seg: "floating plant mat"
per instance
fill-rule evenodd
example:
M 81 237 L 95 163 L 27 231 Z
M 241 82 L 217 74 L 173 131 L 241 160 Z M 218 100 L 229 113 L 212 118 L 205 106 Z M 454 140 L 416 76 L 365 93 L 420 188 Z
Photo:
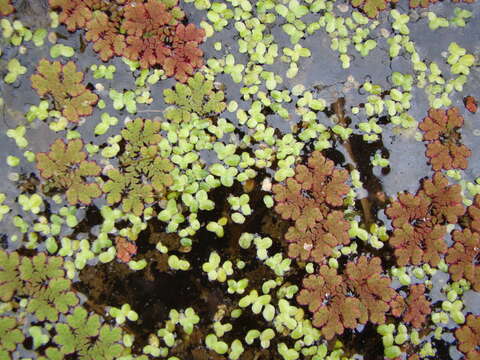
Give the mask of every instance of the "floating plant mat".
M 480 359 L 480 120 L 476 109 L 480 93 L 480 6 L 472 1 L 302 0 L 185 0 L 0 0 L 1 151 L 0 222 L 0 360 L 9 359 L 111 359 L 228 360 L 307 359 Z

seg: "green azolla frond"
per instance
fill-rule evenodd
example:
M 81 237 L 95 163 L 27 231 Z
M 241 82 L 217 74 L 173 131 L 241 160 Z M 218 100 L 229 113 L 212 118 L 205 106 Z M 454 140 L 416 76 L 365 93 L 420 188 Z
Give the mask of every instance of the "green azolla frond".
M 17 322 L 16 318 L 12 317 L 6 317 L 1 316 L 0 319 L 0 359 L 10 359 L 8 352 L 14 351 L 18 345 L 24 341 L 24 336 L 21 330 L 17 328 Z
M 123 347 L 119 342 L 122 337 L 122 332 L 120 328 L 112 328 L 106 324 L 101 325 L 99 316 L 95 314 L 90 316 L 84 308 L 77 307 L 72 314 L 67 316 L 66 320 L 66 324 L 61 323 L 56 325 L 57 334 L 53 339 L 60 347 L 61 352 L 65 354 L 76 354 L 81 360 L 113 359 L 121 355 L 123 351 Z
M 126 124 L 121 133 L 125 142 L 125 146 L 119 157 L 119 169 L 112 169 L 107 172 L 109 179 L 103 186 L 103 191 L 107 193 L 107 202 L 112 205 L 121 202 L 124 212 L 132 212 L 137 216 L 141 215 L 145 204 L 150 203 L 162 198 L 167 188 L 173 184 L 173 179 L 170 173 L 175 168 L 168 158 L 162 156 L 158 145 L 163 139 L 160 133 L 161 122 L 138 118 Z
M 55 102 L 60 107 L 56 110 L 62 111 L 62 113 L 70 122 L 78 123 L 81 116 L 90 115 L 93 110 L 93 106 L 98 100 L 98 96 L 90 91 L 82 82 L 84 76 L 82 72 L 78 72 L 75 63 L 71 61 L 64 65 L 57 61 L 52 63 L 45 59 L 41 59 L 37 68 L 37 72 L 31 78 L 32 86 L 37 92 L 42 97 L 48 94 L 52 96 Z
M 0 250 L 0 300 L 6 302 L 10 300 L 18 288 L 19 289 L 21 287 L 22 283 L 19 275 L 18 268 L 20 261 L 19 255 L 16 252 L 8 253 L 6 251 Z
M 64 276 L 64 271 L 62 267 L 63 261 L 62 257 L 50 257 L 47 259 L 46 253 L 40 253 L 33 258 L 23 257 L 20 267 L 20 274 L 22 279 L 29 282 L 33 286 L 37 285 L 40 286 L 46 281 Z
M 174 122 L 189 122 L 192 118 L 192 114 L 196 114 L 200 118 L 206 117 L 221 113 L 226 107 L 223 91 L 215 91 L 213 82 L 210 80 L 206 80 L 202 74 L 196 72 L 195 76 L 189 79 L 187 84 L 177 83 L 174 89 L 164 89 L 164 100 L 167 104 L 171 104 L 176 106 L 167 109 L 165 112 L 165 117 Z
M 36 157 L 37 167 L 40 171 L 40 175 L 48 181 L 46 190 L 52 189 L 61 190 L 65 190 L 67 198 L 70 204 L 75 204 L 79 202 L 86 204 L 91 203 L 91 200 L 101 195 L 100 187 L 95 183 L 87 183 L 85 178 L 91 176 L 97 176 L 100 172 L 100 167 L 93 161 L 86 161 L 87 155 L 83 150 L 83 142 L 79 139 L 74 139 L 65 143 L 61 139 L 57 139 L 52 145 L 49 153 L 38 153 Z
M 57 278 L 49 281 L 47 286 L 39 290 L 28 303 L 27 310 L 35 315 L 38 319 L 42 321 L 46 319 L 53 322 L 58 320 L 58 312 L 67 313 L 70 307 L 77 305 L 78 301 L 77 296 L 73 292 L 69 291 L 71 285 L 70 280 L 62 278 Z

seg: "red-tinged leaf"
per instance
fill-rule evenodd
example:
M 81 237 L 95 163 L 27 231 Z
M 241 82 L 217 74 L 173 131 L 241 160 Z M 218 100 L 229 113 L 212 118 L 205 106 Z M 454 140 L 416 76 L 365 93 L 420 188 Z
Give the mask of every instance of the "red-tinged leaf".
M 468 207 L 468 213 L 470 220 L 470 229 L 473 231 L 479 232 L 480 234 L 480 195 L 477 194 L 474 199 L 474 200 L 473 204 Z
M 365 14 L 369 17 L 371 18 L 375 18 L 377 17 L 379 12 L 385 10 L 387 7 L 387 3 L 391 2 L 389 0 L 351 0 L 351 3 L 354 7 L 362 9 Z
M 424 226 L 420 225 L 413 226 L 406 223 L 401 227 L 395 229 L 393 234 L 389 239 L 389 243 L 395 250 L 395 254 L 398 266 L 404 266 L 408 264 L 419 265 L 423 263 L 428 263 L 435 267 L 440 262 L 440 256 L 446 252 L 447 246 L 444 237 L 446 230 L 443 226 L 437 225 L 432 229 L 428 225 Z
M 422 187 L 425 193 L 432 201 L 431 208 L 432 206 L 431 214 L 436 217 L 439 222 L 443 223 L 447 222 L 453 224 L 457 223 L 458 218 L 464 214 L 466 210 L 463 204 L 463 199 L 461 193 L 461 187 L 459 184 L 449 185 L 448 179 L 441 172 L 436 172 L 432 179 L 426 179 L 423 183 Z
M 407 309 L 403 317 L 403 320 L 408 323 L 410 323 L 416 328 L 420 328 L 424 324 L 426 320 L 426 316 L 431 313 L 431 304 L 424 295 L 425 287 L 422 283 L 417 285 L 411 285 L 409 289 L 410 294 L 406 300 L 407 305 Z
M 389 218 L 392 219 L 392 225 L 395 227 L 402 227 L 404 224 L 409 223 L 416 219 L 423 219 L 427 217 L 431 203 L 431 201 L 423 192 L 416 195 L 404 192 L 405 193 L 399 193 L 397 201 L 393 202 L 390 207 L 386 208 L 386 213 Z
M 108 16 L 104 12 L 98 11 L 94 11 L 92 18 L 87 25 L 87 31 L 85 35 L 86 40 L 94 42 L 93 49 L 98 52 L 102 60 L 106 61 L 115 55 L 121 55 L 125 48 L 126 47 L 124 35 L 118 33 L 114 23 L 110 21 Z
M 460 142 L 460 135 L 458 131 L 464 122 L 463 118 L 460 114 L 458 108 L 454 107 L 447 110 L 437 109 L 430 109 L 426 118 L 419 124 L 419 128 L 425 132 L 424 136 L 424 140 L 428 141 L 426 155 L 430 160 L 432 167 L 435 171 L 441 170 L 460 169 L 465 169 L 468 165 L 468 159 L 471 155 L 471 150 Z
M 92 15 L 91 7 L 95 0 L 49 0 L 50 6 L 53 10 L 60 10 L 59 19 L 60 22 L 66 25 L 68 30 L 73 32 L 74 31 L 85 27 L 87 22 L 91 19 Z
M 480 235 L 474 231 L 473 233 L 468 229 L 460 231 L 458 230 L 453 231 L 452 235 L 454 242 L 453 246 L 449 248 L 446 259 L 446 263 L 449 264 L 448 270 L 451 275 L 453 280 L 457 281 L 463 278 L 469 281 L 472 285 L 475 291 L 480 291 L 480 265 L 477 260 L 480 256 Z
M 347 245 L 351 242 L 348 235 L 349 223 L 343 217 L 343 213 L 338 210 L 328 214 L 326 221 L 318 221 L 316 225 L 306 230 L 300 230 L 295 226 L 290 227 L 284 239 L 289 243 L 289 257 L 294 258 L 298 258 L 304 261 L 313 261 L 319 264 L 324 264 L 333 254 L 333 249 L 340 245 Z
M 396 317 L 400 317 L 403 313 L 406 307 L 405 301 L 403 297 L 399 294 L 397 293 L 394 297 L 392 301 L 390 303 L 391 311 L 392 315 Z
M 122 262 L 127 263 L 131 260 L 132 256 L 136 254 L 137 252 L 137 247 L 134 243 L 130 242 L 125 238 L 120 236 L 115 237 L 116 249 L 116 253 L 117 259 L 118 259 Z
M 12 6 L 11 1 L 12 0 L 0 0 L 0 15 L 5 16 L 6 16 L 14 12 L 15 8 Z
M 320 269 L 318 275 L 311 275 L 303 280 L 303 288 L 297 297 L 297 301 L 302 305 L 308 305 L 309 310 L 313 313 L 313 325 L 320 328 L 326 339 L 331 339 L 337 334 L 342 334 L 345 328 L 354 328 L 358 325 L 361 314 L 360 307 L 361 305 L 359 300 L 353 297 L 346 295 L 346 286 L 342 276 L 338 275 L 336 270 L 324 265 Z
M 458 348 L 461 352 L 465 354 L 467 360 L 476 360 L 480 359 L 480 316 L 471 314 L 466 317 L 466 323 L 461 327 L 455 330 L 455 336 L 458 341 Z
M 59 109 L 68 120 L 72 122 L 79 122 L 79 117 L 91 114 L 93 110 L 93 106 L 98 100 L 98 96 L 85 87 L 82 83 L 83 77 L 83 73 L 76 71 L 76 65 L 71 61 L 62 66 L 58 61 L 51 63 L 48 60 L 42 59 L 37 68 L 37 73 L 31 76 L 32 87 L 35 88 L 40 96 L 44 96 L 47 94 L 51 94 L 55 102 L 59 107 Z
M 202 29 L 197 28 L 192 23 L 185 26 L 183 24 L 179 24 L 176 28 L 172 48 L 172 55 L 166 59 L 163 66 L 167 76 L 175 75 L 176 79 L 182 82 L 186 82 L 189 76 L 193 74 L 195 68 L 200 68 L 203 64 L 203 59 L 202 61 L 203 51 L 197 46 L 202 42 L 206 32 Z
M 390 307 L 389 303 L 392 301 L 397 293 L 391 286 L 391 279 L 381 273 L 383 272 L 380 258 L 376 257 L 369 260 L 366 256 L 361 256 L 354 262 L 348 262 L 345 271 L 349 288 L 354 291 L 361 303 L 361 313 L 360 322 L 363 323 L 370 321 L 376 324 L 381 324 L 385 323 L 385 314 L 389 311 Z
M 83 147 L 83 142 L 79 139 L 74 139 L 65 144 L 61 139 L 57 139 L 52 145 L 49 153 L 38 153 L 36 156 L 37 167 L 40 171 L 40 176 L 47 180 L 47 187 L 56 190 L 65 190 L 67 199 L 72 206 L 77 203 L 90 204 L 92 199 L 100 196 L 102 192 L 97 183 L 87 183 L 86 178 L 90 176 L 97 176 L 100 172 L 100 168 L 95 162 L 86 160 L 87 154 L 82 151 Z
M 286 180 L 286 185 L 275 184 L 272 188 L 274 194 L 274 198 L 277 203 L 275 207 L 275 211 L 281 215 L 283 219 L 288 220 L 295 220 L 299 218 L 301 214 L 302 209 L 307 201 L 301 194 L 301 185 L 294 179 L 290 178 Z
M 151 37 L 157 35 L 155 32 L 160 30 L 164 27 L 172 22 L 173 18 L 171 14 L 167 9 L 164 3 L 157 0 L 149 0 L 146 2 L 144 0 L 131 3 L 125 6 L 124 13 L 125 20 L 122 25 L 128 35 L 136 37 L 143 37 L 141 36 Z
M 478 109 L 478 104 L 476 100 L 473 96 L 468 96 L 463 99 L 465 108 L 470 112 L 472 113 L 476 113 Z

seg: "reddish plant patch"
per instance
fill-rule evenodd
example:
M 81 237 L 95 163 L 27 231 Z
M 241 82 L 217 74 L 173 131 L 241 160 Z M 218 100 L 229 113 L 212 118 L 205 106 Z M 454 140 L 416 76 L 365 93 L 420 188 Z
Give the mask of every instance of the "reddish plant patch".
M 377 17 L 378 13 L 386 9 L 387 5 L 390 1 L 391 0 L 351 0 L 351 3 L 354 7 L 362 9 L 363 11 L 368 17 L 373 18 Z M 394 2 L 396 1 L 391 1 Z
M 464 100 L 464 104 L 467 110 L 472 113 L 476 113 L 478 109 L 478 104 L 476 100 L 473 96 L 468 96 L 463 99 Z
M 480 195 L 476 195 L 474 199 L 474 200 L 473 204 L 468 207 L 467 210 L 470 220 L 470 229 L 473 231 L 480 232 Z
M 203 65 L 203 53 L 199 46 L 205 36 L 204 30 L 196 27 L 192 24 L 184 25 L 179 22 L 184 19 L 184 13 L 177 5 L 177 1 L 141 0 L 137 1 L 127 0 L 115 0 L 106 2 L 101 0 L 50 0 L 50 6 L 60 12 L 59 19 L 71 31 L 84 28 L 86 32 L 86 39 L 94 43 L 93 48 L 104 62 L 115 56 L 124 56 L 133 61 L 139 61 L 141 68 L 160 66 L 164 69 L 167 76 L 175 76 L 177 80 L 185 82 L 192 73 Z
M 382 275 L 383 270 L 380 259 L 376 257 L 369 259 L 362 255 L 354 262 L 348 262 L 345 269 L 344 274 L 338 274 L 337 270 L 322 265 L 318 274 L 309 276 L 303 280 L 303 288 L 297 298 L 298 302 L 303 305 L 308 305 L 309 309 L 313 314 L 313 324 L 320 329 L 326 338 L 330 339 L 336 334 L 342 334 L 345 328 L 354 328 L 359 324 L 364 324 L 369 321 L 379 325 L 385 323 L 385 314 L 397 307 L 396 303 L 398 294 L 391 286 L 391 280 L 388 276 Z
M 465 169 L 468 165 L 468 159 L 471 155 L 471 150 L 460 142 L 460 135 L 458 131 L 463 124 L 464 120 L 460 114 L 458 108 L 453 107 L 445 111 L 441 109 L 430 109 L 426 118 L 419 124 L 419 128 L 425 132 L 424 139 L 428 141 L 426 155 L 429 159 L 433 169 L 437 171 L 442 169 L 446 170 L 455 169 Z
M 430 303 L 427 299 L 424 294 L 425 290 L 425 286 L 422 284 L 415 285 L 411 285 L 409 291 L 410 289 L 410 294 L 406 300 L 407 308 L 403 318 L 404 322 L 410 323 L 416 328 L 420 328 L 424 324 L 426 320 L 426 316 L 431 314 Z
M 397 200 L 392 203 L 386 210 L 386 214 L 392 221 L 394 231 L 388 242 L 394 247 L 398 266 L 404 266 L 410 264 L 419 265 L 423 263 L 428 263 L 434 266 L 438 265 L 442 255 L 446 253 L 447 247 L 444 237 L 446 230 L 445 224 L 449 223 L 453 224 L 457 223 L 459 217 L 465 213 L 465 208 L 462 203 L 461 189 L 460 185 L 449 185 L 448 179 L 438 171 L 431 179 L 425 179 L 422 183 L 422 188 L 414 195 L 407 193 L 400 193 Z
M 343 198 L 348 192 L 349 188 L 345 183 L 348 178 L 348 172 L 335 168 L 333 162 L 325 158 L 320 152 L 316 151 L 310 157 L 307 165 L 298 165 L 295 170 L 296 176 L 287 180 L 285 185 L 277 184 L 272 187 L 277 203 L 275 209 L 285 220 L 292 220 L 296 223 L 290 227 L 286 235 L 286 239 L 289 244 L 289 256 L 306 260 L 314 261 L 320 264 L 325 262 L 327 256 L 331 256 L 334 248 L 339 245 L 347 245 L 350 241 L 348 234 L 349 224 L 343 217 L 343 213 L 334 209 L 343 204 Z
M 448 270 L 451 275 L 453 280 L 457 281 L 463 278 L 469 281 L 472 285 L 475 291 L 480 291 L 480 265 L 479 261 L 480 255 L 480 235 L 475 232 L 472 233 L 468 228 L 461 231 L 457 230 L 453 231 L 452 235 L 454 242 L 453 246 L 448 250 L 446 261 L 449 266 Z
M 117 236 L 115 240 L 116 244 L 116 255 L 119 260 L 125 263 L 127 263 L 131 260 L 132 256 L 136 254 L 137 250 L 137 246 L 133 243 L 128 241 L 125 237 Z
M 469 314 L 466 319 L 466 323 L 460 328 L 455 331 L 455 336 L 458 341 L 458 348 L 461 352 L 465 354 L 467 360 L 476 360 L 480 358 L 480 316 Z
M 14 12 L 15 8 L 12 6 L 11 1 L 12 0 L 0 0 L 0 15 L 5 16 L 6 16 Z

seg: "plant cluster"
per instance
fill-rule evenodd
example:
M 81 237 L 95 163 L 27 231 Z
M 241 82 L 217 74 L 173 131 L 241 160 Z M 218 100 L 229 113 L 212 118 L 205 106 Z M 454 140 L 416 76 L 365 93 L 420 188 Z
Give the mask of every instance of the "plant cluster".
M 90 204 L 93 198 L 99 197 L 102 193 L 101 189 L 97 183 L 87 181 L 86 178 L 99 176 L 101 170 L 95 161 L 87 161 L 87 153 L 83 151 L 83 142 L 79 139 L 69 140 L 66 144 L 62 139 L 58 139 L 52 144 L 49 153 L 36 153 L 36 166 L 40 172 L 40 176 L 47 181 L 45 185 L 46 192 L 53 190 L 60 190 L 65 192 L 68 202 L 73 205 L 79 203 Z
M 462 169 L 466 169 L 468 165 L 468 159 L 471 155 L 470 149 L 461 143 L 459 131 L 463 124 L 464 120 L 460 114 L 458 108 L 453 107 L 447 110 L 437 109 L 430 109 L 426 118 L 419 124 L 419 128 L 424 131 L 424 140 L 428 142 L 427 147 L 426 155 L 430 160 L 433 170 L 437 171 L 441 170 Z
M 68 312 L 70 308 L 78 304 L 78 298 L 70 289 L 71 281 L 66 278 L 63 266 L 64 261 L 62 257 L 48 257 L 43 253 L 39 253 L 33 257 L 19 256 L 17 252 L 7 252 L 1 249 L 0 254 L 0 299 L 5 302 L 11 301 L 13 298 L 18 299 L 27 299 L 26 311 L 34 315 L 38 320 L 42 321 L 47 320 L 53 322 L 57 321 L 59 317 L 59 313 L 64 314 Z
M 213 81 L 205 79 L 204 75 L 200 73 L 196 73 L 193 77 L 189 78 L 187 84 L 176 83 L 174 89 L 164 89 L 164 102 L 173 106 L 166 109 L 164 114 L 165 118 L 175 123 L 185 122 L 189 122 L 196 117 L 203 119 L 215 116 L 224 111 L 226 107 L 223 90 L 216 91 L 214 87 Z
M 50 95 L 56 108 L 71 122 L 78 123 L 81 116 L 91 115 L 94 106 L 98 100 L 98 96 L 90 91 L 82 82 L 84 76 L 82 72 L 78 72 L 75 63 L 71 61 L 64 65 L 57 61 L 52 63 L 45 59 L 42 59 L 37 68 L 37 73 L 31 76 L 31 80 L 32 86 L 40 96 Z
M 0 0 L 0 15 L 5 16 L 6 16 L 12 13 L 15 9 L 12 5 L 11 2 L 11 0 Z
M 177 5 L 177 1 L 153 0 L 143 0 L 139 1 L 125 0 L 106 1 L 102 0 L 50 0 L 51 8 L 60 12 L 59 20 L 66 25 L 69 31 L 80 29 L 86 29 L 86 39 L 94 43 L 93 48 L 104 62 L 115 56 L 123 56 L 133 61 L 138 61 L 143 69 L 161 65 L 167 76 L 174 76 L 178 80 L 184 82 L 203 64 L 203 53 L 199 46 L 206 33 L 192 24 L 183 25 L 185 15 Z
M 364 324 L 368 321 L 378 324 L 385 324 L 385 314 L 394 308 L 397 292 L 391 286 L 391 281 L 389 277 L 382 274 L 381 260 L 376 257 L 370 259 L 362 255 L 354 261 L 348 262 L 342 275 L 337 269 L 322 264 L 317 274 L 310 275 L 303 280 L 303 287 L 296 300 L 303 305 L 308 305 L 309 310 L 313 313 L 313 325 L 320 328 L 323 334 L 327 339 L 331 339 L 336 334 L 342 334 L 345 328 L 354 329 L 360 324 Z
M 284 185 L 280 184 L 275 184 L 272 189 L 276 203 L 275 210 L 283 219 L 294 221 L 294 225 L 289 228 L 285 238 L 289 244 L 288 253 L 290 257 L 300 259 L 304 261 L 313 261 L 319 264 L 325 263 L 328 257 L 333 255 L 333 251 L 337 246 L 349 244 L 350 240 L 348 233 L 349 224 L 344 218 L 343 212 L 339 210 L 343 204 L 343 199 L 350 189 L 345 183 L 349 176 L 347 171 L 335 168 L 334 163 L 330 160 L 325 158 L 319 151 L 314 151 L 309 158 L 307 165 L 297 165 L 295 169 L 295 176 L 287 179 Z
M 459 343 L 458 347 L 461 352 L 465 354 L 467 360 L 474 360 L 480 358 L 480 316 L 476 316 L 472 314 L 467 316 L 466 323 L 455 331 L 455 336 Z
M 460 185 L 449 185 L 448 179 L 440 172 L 436 172 L 431 179 L 427 178 L 423 181 L 422 186 L 415 195 L 406 192 L 398 194 L 397 199 L 386 210 L 386 214 L 392 221 L 393 233 L 389 240 L 390 245 L 394 248 L 397 264 L 403 266 L 410 264 L 417 265 L 427 263 L 436 267 L 447 250 L 447 244 L 445 240 L 446 228 L 446 223 L 456 224 L 459 217 L 465 213 L 465 209 L 462 203 L 461 189 Z
M 124 143 L 123 149 L 118 154 L 119 163 L 118 168 L 111 168 L 106 171 L 107 180 L 102 188 L 106 195 L 106 199 L 109 204 L 116 204 L 121 202 L 123 211 L 141 215 L 145 205 L 163 199 L 165 195 L 167 188 L 173 184 L 173 179 L 170 173 L 173 169 L 173 165 L 168 158 L 164 158 L 160 153 L 159 145 L 163 138 L 159 133 L 161 125 L 159 121 L 146 120 L 139 118 L 129 122 L 121 132 Z

